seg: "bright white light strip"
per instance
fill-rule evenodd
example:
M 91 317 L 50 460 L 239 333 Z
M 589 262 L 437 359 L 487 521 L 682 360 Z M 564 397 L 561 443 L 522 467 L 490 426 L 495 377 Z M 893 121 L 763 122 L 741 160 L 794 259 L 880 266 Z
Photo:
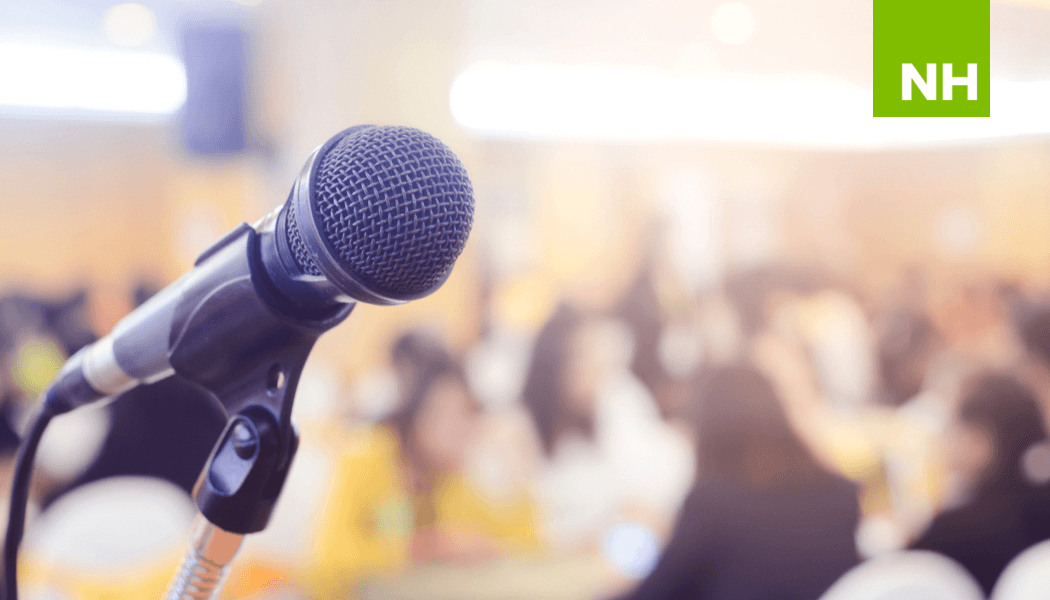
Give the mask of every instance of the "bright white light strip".
M 29 44 L 0 43 L 0 105 L 16 107 L 133 114 L 160 115 L 173 113 L 181 107 L 186 97 L 186 77 L 183 65 L 178 59 L 168 55 L 85 49 Z
M 506 137 L 644 141 L 698 140 L 755 143 L 817 148 L 877 148 L 928 144 L 948 141 L 1050 133 L 1050 81 L 1026 83 L 992 82 L 992 118 L 873 118 L 871 91 L 813 79 L 757 80 L 721 78 L 677 77 L 637 69 L 481 63 L 458 75 L 450 91 L 450 108 L 458 123 L 485 136 Z

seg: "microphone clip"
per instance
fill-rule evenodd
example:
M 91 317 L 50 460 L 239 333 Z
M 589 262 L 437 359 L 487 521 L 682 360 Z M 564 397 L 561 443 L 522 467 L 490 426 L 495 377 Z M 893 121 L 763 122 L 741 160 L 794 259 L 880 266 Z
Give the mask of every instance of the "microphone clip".
M 298 434 L 290 418 L 300 374 L 319 335 L 343 321 L 356 304 L 339 305 L 322 313 L 298 311 L 284 303 L 273 287 L 262 262 L 258 232 L 244 225 L 231 232 L 209 251 L 208 260 L 199 262 L 174 310 L 167 356 L 173 371 L 213 393 L 230 418 L 196 485 L 193 497 L 206 520 L 226 531 L 238 534 L 256 533 L 266 527 L 298 445 Z

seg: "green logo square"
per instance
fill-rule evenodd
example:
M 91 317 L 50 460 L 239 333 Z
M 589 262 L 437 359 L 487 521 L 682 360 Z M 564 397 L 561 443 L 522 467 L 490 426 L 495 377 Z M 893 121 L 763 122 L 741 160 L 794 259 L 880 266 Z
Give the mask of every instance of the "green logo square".
M 989 87 L 990 43 L 990 0 L 873 0 L 873 117 L 905 116 L 953 116 L 990 117 Z

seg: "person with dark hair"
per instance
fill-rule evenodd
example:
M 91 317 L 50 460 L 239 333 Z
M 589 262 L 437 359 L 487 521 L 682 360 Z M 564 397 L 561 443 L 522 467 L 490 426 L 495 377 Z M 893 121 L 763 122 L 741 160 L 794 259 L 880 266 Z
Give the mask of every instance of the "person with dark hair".
M 523 390 L 523 401 L 532 416 L 543 454 L 539 470 L 538 493 L 544 508 L 545 528 L 552 543 L 564 549 L 576 549 L 597 543 L 617 524 L 628 521 L 638 523 L 654 532 L 668 527 L 692 480 L 694 453 L 685 435 L 665 423 L 649 391 L 630 371 L 632 339 L 623 323 L 589 316 L 563 304 L 543 327 L 537 339 Z
M 1038 381 L 1043 382 L 1050 381 L 1050 308 L 1043 306 L 1033 308 L 1022 318 L 1015 318 L 1015 327 L 1018 335 L 1024 346 L 1028 356 L 1032 358 L 1030 366 L 1031 376 Z
M 416 499 L 426 502 L 432 500 L 427 494 L 432 491 L 441 476 L 460 467 L 469 443 L 473 436 L 477 417 L 481 409 L 470 389 L 462 369 L 449 358 L 435 359 L 422 364 L 401 405 L 384 423 L 398 440 L 404 471 L 411 488 L 425 493 Z M 433 507 L 423 507 L 428 516 L 432 517 Z
M 1045 473 L 1048 453 L 1046 426 L 1033 392 L 1012 376 L 986 373 L 975 377 L 958 409 L 957 421 L 945 437 L 947 459 L 955 483 L 954 506 L 937 516 L 927 530 L 914 544 L 915 548 L 937 551 L 956 560 L 971 572 L 987 594 L 1010 560 L 1027 547 L 1050 537 L 1050 492 Z
M 342 449 L 322 519 L 314 558 L 304 581 L 316 598 L 344 598 L 368 577 L 416 562 L 474 561 L 507 551 L 533 549 L 538 543 L 531 506 L 526 498 L 506 499 L 496 507 L 462 475 L 463 464 L 478 429 L 481 408 L 472 393 L 461 367 L 441 351 L 420 362 L 397 410 L 383 422 L 351 436 Z
M 590 400 L 585 381 L 570 387 L 574 336 L 586 322 L 583 315 L 575 309 L 563 304 L 555 312 L 538 334 L 533 350 L 532 358 L 522 392 L 523 402 L 533 418 L 542 449 L 548 457 L 553 455 L 558 437 L 566 431 L 573 430 L 589 438 L 593 436 L 593 412 L 586 405 Z M 573 395 L 573 390 L 584 393 Z
M 429 366 L 439 364 L 450 360 L 449 356 L 438 339 L 425 331 L 413 330 L 400 335 L 393 343 L 390 354 L 392 364 L 399 378 L 406 382 L 410 382 Z
M 620 300 L 615 310 L 615 315 L 624 321 L 630 329 L 634 342 L 634 351 L 630 366 L 631 372 L 653 395 L 662 413 L 667 414 L 671 404 L 668 392 L 672 387 L 675 380 L 667 371 L 660 358 L 659 347 L 661 335 L 666 325 L 656 288 L 655 260 L 651 259 L 645 263 L 636 276 L 635 281 Z
M 699 467 L 697 480 L 681 510 L 676 528 L 656 567 L 626 599 L 632 600 L 685 599 L 737 600 L 775 598 L 779 600 L 816 600 L 836 579 L 859 562 L 854 540 L 859 514 L 857 492 L 851 483 L 825 470 L 796 436 L 770 383 L 751 367 L 734 366 L 717 369 L 701 379 L 697 421 Z
M 883 404 L 899 408 L 921 392 L 932 363 L 945 344 L 942 334 L 928 315 L 907 310 L 893 310 L 882 319 L 877 344 L 877 357 L 881 386 L 879 398 Z

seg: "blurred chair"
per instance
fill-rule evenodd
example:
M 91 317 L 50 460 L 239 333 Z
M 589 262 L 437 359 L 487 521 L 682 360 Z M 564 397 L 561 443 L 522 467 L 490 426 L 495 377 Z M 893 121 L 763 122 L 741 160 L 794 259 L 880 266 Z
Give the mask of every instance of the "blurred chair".
M 160 479 L 143 477 L 113 477 L 82 486 L 59 499 L 27 528 L 24 575 L 27 590 L 43 587 L 49 592 L 35 594 L 40 597 L 69 597 L 84 600 L 108 600 L 112 598 L 161 598 L 182 556 L 196 508 L 185 492 L 175 485 Z
M 984 596 L 978 584 L 968 572 L 954 561 L 936 553 L 924 551 L 908 551 L 882 556 L 863 563 L 845 573 L 819 600 L 982 600 Z
M 1012 560 L 1003 572 L 992 591 L 991 600 L 1041 600 L 1048 597 L 1048 583 L 1050 576 L 1050 540 L 1031 546 Z

